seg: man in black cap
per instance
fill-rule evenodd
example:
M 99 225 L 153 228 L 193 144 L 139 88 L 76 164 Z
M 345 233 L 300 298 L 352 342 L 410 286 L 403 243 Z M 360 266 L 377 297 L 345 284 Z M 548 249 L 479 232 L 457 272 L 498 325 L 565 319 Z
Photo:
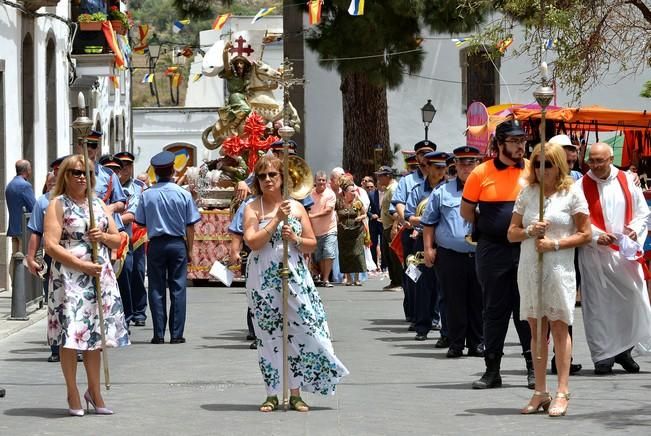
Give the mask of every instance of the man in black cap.
M 146 260 L 144 238 L 140 238 L 141 231 L 136 228 L 135 233 L 133 222 L 139 199 L 146 187 L 142 181 L 133 178 L 133 163 L 136 157 L 128 151 L 123 151 L 115 154 L 114 157 L 120 160 L 122 164 L 122 168 L 119 175 L 120 182 L 127 197 L 127 203 L 125 212 L 121 216 L 126 231 L 130 238 L 129 247 L 132 254 L 132 262 L 131 269 L 128 274 L 132 300 L 133 314 L 133 322 L 135 326 L 144 326 L 146 321 L 147 295 L 144 283 L 145 273 L 145 264 Z
M 153 333 L 152 344 L 164 344 L 165 327 L 167 322 L 166 299 L 166 288 L 169 283 L 170 305 L 169 324 L 172 344 L 185 343 L 184 330 L 186 311 L 186 287 L 187 265 L 192 253 L 195 223 L 200 221 L 201 217 L 190 193 L 173 182 L 175 155 L 167 150 L 152 157 L 151 164 L 159 181 L 143 193 L 135 214 L 135 223 L 146 227 L 149 240 L 149 252 L 147 258 L 147 270 L 149 285 L 149 301 L 153 325 Z
M 423 182 L 425 178 L 423 171 L 427 166 L 427 162 L 424 156 L 430 152 L 436 151 L 437 146 L 432 141 L 424 140 L 415 144 L 414 149 L 419 168 L 399 180 L 391 202 L 398 216 L 399 224 L 401 227 L 401 239 L 404 257 L 403 266 L 403 287 L 404 293 L 403 308 L 406 320 L 411 323 L 408 331 L 415 331 L 415 327 L 413 323 L 414 311 L 414 289 L 413 282 L 404 272 L 407 267 L 406 260 L 408 255 L 413 253 L 413 245 L 414 241 L 411 237 L 412 226 L 405 218 L 404 213 L 409 193 L 418 184 Z
M 520 243 L 508 243 L 507 233 L 516 199 L 520 191 L 525 173 L 525 156 L 526 134 L 517 120 L 508 120 L 497 126 L 495 140 L 498 150 L 498 156 L 477 166 L 468 177 L 463 190 L 460 214 L 467 221 L 474 224 L 479 235 L 476 251 L 476 266 L 478 278 L 483 290 L 485 357 L 486 370 L 481 379 L 472 383 L 475 389 L 495 388 L 501 386 L 500 365 L 509 321 L 512 315 L 527 366 L 527 386 L 532 390 L 535 386 L 531 348 L 531 332 L 527 321 L 519 319 L 519 307 L 520 301 L 517 283 L 517 272 L 520 250 Z
M 380 205 L 380 220 L 382 224 L 381 250 L 383 259 L 386 263 L 389 275 L 390 282 L 382 289 L 388 291 L 400 291 L 402 284 L 402 266 L 397 256 L 390 247 L 390 243 L 392 239 L 392 230 L 397 227 L 397 214 L 390 210 L 391 203 L 394 192 L 398 184 L 394 178 L 394 173 L 392 168 L 388 166 L 382 166 L 375 172 L 379 186 L 384 188 L 384 193 Z

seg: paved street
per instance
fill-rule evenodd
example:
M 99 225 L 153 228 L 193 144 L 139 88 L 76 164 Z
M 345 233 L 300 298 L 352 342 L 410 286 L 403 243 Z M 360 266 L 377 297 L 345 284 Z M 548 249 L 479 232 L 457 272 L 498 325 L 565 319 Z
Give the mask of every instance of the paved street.
M 584 363 L 583 375 L 571 377 L 572 398 L 568 417 L 553 419 L 545 415 L 520 416 L 517 409 L 525 405 L 532 391 L 525 389 L 524 363 L 511 328 L 503 362 L 504 389 L 472 391 L 469 384 L 483 372 L 482 358 L 445 359 L 445 351 L 432 347 L 439 334 L 435 331 L 427 342 L 415 342 L 402 318 L 401 306 L 402 294 L 377 291 L 386 283 L 375 279 L 363 287 L 320 288 L 327 309 L 336 352 L 351 372 L 333 397 L 303 396 L 313 409 L 310 413 L 287 412 L 261 413 L 256 410 L 265 394 L 254 351 L 249 350 L 245 337 L 245 299 L 242 288 L 190 288 L 185 345 L 150 345 L 151 327 L 132 328 L 132 347 L 110 351 L 112 389 L 104 394 L 107 404 L 115 410 L 115 416 L 67 417 L 65 388 L 59 365 L 46 363 L 47 350 L 44 344 L 45 319 L 0 340 L 0 386 L 7 388 L 7 396 L 0 400 L 0 435 L 68 434 L 247 435 L 440 435 L 481 433 L 508 434 L 645 434 L 651 433 L 651 356 L 638 358 L 644 372 L 634 375 L 624 374 L 618 365 L 614 376 L 597 378 L 592 373 L 578 309 L 577 313 L 575 362 Z M 86 377 L 80 364 L 79 381 Z

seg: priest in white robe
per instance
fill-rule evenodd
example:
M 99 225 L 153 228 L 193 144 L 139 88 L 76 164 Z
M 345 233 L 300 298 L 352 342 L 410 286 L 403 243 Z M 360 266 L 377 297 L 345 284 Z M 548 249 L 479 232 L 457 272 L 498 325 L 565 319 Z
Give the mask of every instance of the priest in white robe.
M 646 286 L 644 261 L 638 259 L 643 255 L 641 245 L 647 237 L 647 220 L 650 213 L 642 192 L 632 179 L 612 165 L 614 150 L 606 143 L 596 143 L 591 146 L 588 163 L 590 171 L 576 183 L 581 187 L 588 201 L 593 236 L 591 244 L 579 248 L 579 263 L 581 274 L 582 309 L 586 336 L 596 374 L 610 374 L 614 363 L 621 364 L 627 372 L 639 372 L 639 366 L 631 356 L 631 349 L 639 343 L 648 344 L 651 337 L 651 311 Z

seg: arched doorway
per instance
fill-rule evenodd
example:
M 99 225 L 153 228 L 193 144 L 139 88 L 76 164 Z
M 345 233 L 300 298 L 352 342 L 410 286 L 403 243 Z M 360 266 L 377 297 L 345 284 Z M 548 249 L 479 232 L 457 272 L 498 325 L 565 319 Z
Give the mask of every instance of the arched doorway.
M 46 120 L 47 156 L 47 161 L 48 165 L 58 156 L 57 116 L 57 99 L 56 84 L 57 80 L 56 67 L 56 45 L 55 40 L 51 34 L 48 38 L 46 50 Z
M 35 156 L 34 145 L 34 113 L 35 89 L 34 82 L 35 78 L 34 55 L 34 43 L 31 34 L 27 33 L 23 39 L 22 48 L 22 83 L 21 90 L 22 112 L 22 149 L 21 158 L 28 160 L 31 164 L 33 169 Z M 33 174 L 31 180 L 33 183 Z

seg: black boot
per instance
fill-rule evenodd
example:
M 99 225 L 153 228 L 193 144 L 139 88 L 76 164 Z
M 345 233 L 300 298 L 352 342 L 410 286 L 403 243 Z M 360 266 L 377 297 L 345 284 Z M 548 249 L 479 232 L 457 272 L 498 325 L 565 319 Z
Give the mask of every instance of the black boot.
M 532 357 L 532 355 L 530 351 L 523 353 L 525 359 L 527 372 L 527 387 L 530 389 L 535 389 L 535 375 Z
M 501 356 L 498 357 L 495 353 L 490 353 L 485 356 L 486 371 L 479 380 L 473 382 L 472 387 L 474 389 L 485 389 L 498 388 L 502 386 L 502 380 L 500 374 L 500 368 Z
M 635 362 L 631 355 L 632 348 L 631 348 L 615 356 L 615 363 L 619 364 L 623 367 L 626 372 L 633 373 L 639 373 L 640 369 L 639 365 Z

